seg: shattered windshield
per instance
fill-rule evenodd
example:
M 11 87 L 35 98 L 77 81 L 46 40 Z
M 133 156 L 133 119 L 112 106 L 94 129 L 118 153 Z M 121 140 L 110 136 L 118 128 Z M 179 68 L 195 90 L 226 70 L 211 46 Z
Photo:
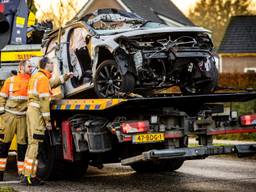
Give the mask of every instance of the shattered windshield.
M 98 10 L 95 12 L 87 15 L 82 19 L 90 26 L 99 34 L 110 34 L 114 33 L 127 31 L 136 29 L 141 28 L 156 28 L 167 27 L 166 25 L 154 22 L 148 21 L 137 15 L 137 14 L 115 9 L 100 9 L 102 10 Z
M 82 19 L 90 26 L 97 31 L 101 31 L 108 30 L 106 31 L 121 30 L 127 30 L 140 28 L 140 27 L 148 25 L 150 22 L 146 20 L 134 13 L 113 9 L 101 9 L 99 10 L 98 10 L 93 13 L 87 15 Z M 155 26 L 159 27 L 159 24 L 156 24 Z
M 138 28 L 139 26 L 145 22 L 145 20 L 136 18 L 131 18 L 123 16 L 119 14 L 102 14 L 88 20 L 87 23 L 96 30 L 106 30 L 123 29 Z

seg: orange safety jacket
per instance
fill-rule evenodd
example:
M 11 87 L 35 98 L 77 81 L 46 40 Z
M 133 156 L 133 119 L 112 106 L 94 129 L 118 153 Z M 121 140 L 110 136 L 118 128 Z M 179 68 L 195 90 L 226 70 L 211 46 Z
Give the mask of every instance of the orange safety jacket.
M 27 96 L 28 85 L 31 75 L 27 74 L 23 74 L 19 73 L 18 75 L 10 77 L 5 81 L 3 86 L 0 92 L 0 114 L 4 112 L 8 112 L 15 115 L 26 115 L 27 105 L 28 94 Z
M 52 92 L 52 88 L 54 88 L 62 84 L 68 78 L 64 75 L 65 76 L 60 76 L 60 78 L 56 78 L 52 80 L 50 80 L 51 76 L 51 73 L 46 70 L 42 69 L 40 69 L 36 74 L 32 76 L 29 82 L 28 91 L 28 105 L 33 107 L 38 108 L 46 124 L 50 121 L 50 103 Z

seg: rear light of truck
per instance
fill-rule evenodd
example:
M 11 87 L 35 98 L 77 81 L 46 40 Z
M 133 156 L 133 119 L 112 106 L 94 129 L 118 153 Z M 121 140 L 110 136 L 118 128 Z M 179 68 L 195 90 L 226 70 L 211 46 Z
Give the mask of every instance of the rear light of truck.
M 149 121 L 130 121 L 126 122 L 123 122 L 121 125 L 121 131 L 126 134 L 137 133 L 141 133 L 145 132 L 149 130 Z
M 3 3 L 0 3 L 0 13 L 4 13 L 5 9 L 5 7 Z
M 253 115 L 246 115 L 240 116 L 240 124 L 243 126 L 249 126 L 256 125 L 256 114 L 251 114 Z

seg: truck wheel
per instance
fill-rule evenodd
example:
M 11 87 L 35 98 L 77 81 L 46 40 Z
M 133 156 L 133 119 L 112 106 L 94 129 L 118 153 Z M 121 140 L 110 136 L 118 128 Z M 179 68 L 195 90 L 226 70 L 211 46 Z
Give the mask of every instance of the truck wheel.
M 183 165 L 184 161 L 185 160 L 179 159 L 169 159 L 171 160 L 166 160 L 161 163 L 163 163 L 162 166 L 162 171 L 166 170 L 167 171 L 171 172 L 176 170 L 178 169 Z
M 80 178 L 86 173 L 88 166 L 87 154 L 82 154 L 81 156 L 81 160 L 73 162 L 68 162 L 64 160 L 59 159 L 60 154 L 59 156 L 58 154 L 62 153 L 62 151 L 59 146 L 51 146 L 50 143 L 50 139 L 48 134 L 46 134 L 46 138 L 44 143 L 41 143 L 41 147 L 40 152 L 38 155 L 39 162 L 38 165 L 37 176 L 42 179 L 45 180 L 56 180 L 61 179 L 76 180 Z
M 82 158 L 81 160 L 73 162 L 66 162 L 64 163 L 65 167 L 64 168 L 66 169 L 64 179 L 74 180 L 78 180 L 79 179 L 87 172 L 88 164 L 88 160 L 86 158 Z
M 46 138 L 44 142 L 43 143 L 39 143 L 39 147 L 40 149 L 38 155 L 38 163 L 37 176 L 42 179 L 44 180 L 48 180 L 53 179 L 53 174 L 52 176 L 53 170 L 53 168 L 55 160 L 56 148 L 51 146 L 50 145 L 50 139 L 48 134 L 46 134 Z
M 68 162 L 64 160 L 56 160 L 53 166 L 51 177 L 48 179 L 53 180 L 58 180 L 62 179 L 69 180 L 77 180 L 81 178 L 86 172 L 88 167 L 88 161 L 82 161 Z
M 74 180 L 80 179 L 86 172 L 88 167 L 88 161 L 84 160 L 77 161 L 73 162 L 67 162 L 67 161 L 48 158 L 48 161 L 46 161 L 42 162 L 42 158 L 40 158 L 39 163 L 37 175 L 40 178 L 44 180 L 57 180 L 61 179 Z
M 136 172 L 141 173 L 152 172 L 150 173 L 159 172 L 171 172 L 176 170 L 180 168 L 182 165 L 184 161 L 185 160 L 177 159 L 170 159 L 168 160 L 155 161 L 139 162 L 135 163 L 131 165 L 132 169 L 134 169 Z
M 131 92 L 134 90 L 135 86 L 135 78 L 132 74 L 128 72 L 124 75 L 121 74 L 119 70 L 115 61 L 113 60 L 104 60 L 99 66 L 96 71 L 96 74 L 94 80 L 94 88 L 96 93 L 99 98 L 110 98 L 118 95 L 118 92 Z

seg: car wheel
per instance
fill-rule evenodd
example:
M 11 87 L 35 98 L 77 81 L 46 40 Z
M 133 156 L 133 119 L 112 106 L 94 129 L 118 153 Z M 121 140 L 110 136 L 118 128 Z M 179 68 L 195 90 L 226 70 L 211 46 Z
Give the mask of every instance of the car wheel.
M 115 61 L 113 60 L 104 60 L 99 66 L 96 71 L 95 77 L 94 80 L 94 86 L 96 94 L 99 98 L 109 98 L 114 97 L 118 95 L 118 93 L 123 92 L 127 93 L 133 91 L 135 86 L 135 77 L 129 72 L 128 72 L 124 75 L 121 74 L 119 70 Z
M 180 89 L 183 94 L 184 95 L 203 94 L 209 94 L 214 92 L 217 86 L 218 82 L 218 71 L 215 64 L 215 61 L 211 59 L 208 63 L 209 67 L 209 70 L 207 71 L 201 71 L 198 66 L 198 68 L 194 69 L 192 73 L 186 73 L 188 72 L 183 73 L 183 78 L 181 78 L 180 87 Z

